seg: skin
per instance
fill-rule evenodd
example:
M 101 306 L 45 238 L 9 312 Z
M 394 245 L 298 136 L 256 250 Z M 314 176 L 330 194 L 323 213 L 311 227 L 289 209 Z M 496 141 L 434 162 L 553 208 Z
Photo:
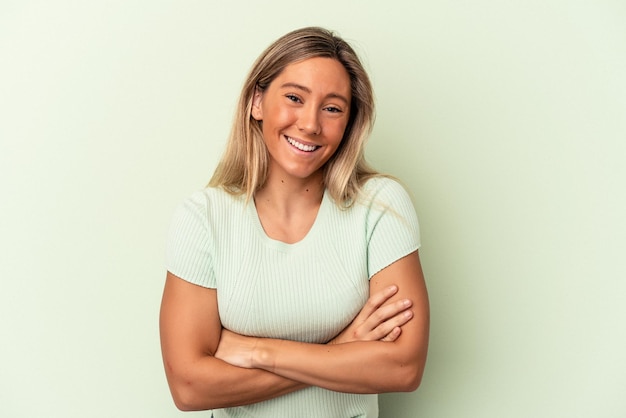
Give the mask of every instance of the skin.
M 264 92 L 257 91 L 253 101 L 252 116 L 262 122 L 263 137 L 271 158 L 269 182 L 273 181 L 272 177 L 286 177 L 293 182 L 308 183 L 320 179 L 321 173 L 320 169 L 334 153 L 341 142 L 349 117 L 351 92 L 349 76 L 342 64 L 331 58 L 314 58 L 292 64 L 276 77 Z M 314 152 L 302 151 L 288 142 L 287 137 L 304 145 L 317 147 Z
M 349 77 L 344 67 L 337 60 L 326 58 L 314 58 L 289 65 L 263 92 L 257 91 L 253 100 L 252 117 L 262 122 L 263 135 L 270 157 L 268 176 L 264 187 L 255 193 L 255 202 L 261 223 L 269 237 L 288 243 L 297 242 L 305 236 L 315 219 L 323 195 L 322 167 L 334 153 L 341 142 L 349 118 L 351 91 Z M 316 147 L 314 152 L 306 152 L 289 143 L 288 138 L 306 147 Z
M 189 283 L 168 272 L 162 301 L 160 320 L 161 342 L 166 375 L 176 405 L 183 410 L 199 410 L 250 404 L 279 396 L 313 385 L 333 390 L 354 393 L 376 393 L 414 390 L 419 385 L 425 364 L 428 341 L 429 313 L 428 300 L 418 253 L 414 252 L 377 273 L 370 280 L 370 298 L 359 314 L 343 332 L 326 344 L 310 344 L 274 339 L 245 337 L 222 328 L 217 308 L 216 290 L 203 288 Z M 336 59 L 314 58 L 289 65 L 264 91 L 257 91 L 253 99 L 252 117 L 262 122 L 264 139 L 270 155 L 268 178 L 264 186 L 254 196 L 259 217 L 267 236 L 288 243 L 298 242 L 305 236 L 315 219 L 323 195 L 322 168 L 340 144 L 348 119 L 350 104 L 350 80 L 343 66 Z

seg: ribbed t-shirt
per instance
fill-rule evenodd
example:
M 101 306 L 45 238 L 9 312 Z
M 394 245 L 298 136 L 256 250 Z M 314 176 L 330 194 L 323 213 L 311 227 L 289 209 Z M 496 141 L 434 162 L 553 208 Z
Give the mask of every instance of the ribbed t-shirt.
M 269 238 L 263 229 L 252 199 L 247 204 L 244 197 L 231 195 L 220 188 L 207 188 L 190 196 L 175 210 L 168 240 L 166 263 L 168 271 L 183 279 L 200 286 L 217 289 L 218 309 L 223 327 L 243 335 L 283 339 L 313 343 L 326 343 L 339 333 L 353 320 L 369 297 L 369 280 L 375 273 L 419 248 L 420 240 L 418 221 L 411 200 L 402 185 L 384 176 L 368 180 L 354 205 L 347 209 L 339 207 L 326 190 L 313 225 L 305 237 L 297 243 L 289 244 Z M 214 410 L 214 417 L 324 417 L 378 417 L 377 395 L 367 395 L 340 393 L 316 387 L 310 387 L 277 398 L 246 406 Z

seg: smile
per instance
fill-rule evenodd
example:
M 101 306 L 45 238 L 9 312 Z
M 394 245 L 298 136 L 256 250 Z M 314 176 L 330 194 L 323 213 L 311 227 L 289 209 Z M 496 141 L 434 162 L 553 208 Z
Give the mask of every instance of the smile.
M 310 145 L 303 144 L 290 137 L 286 136 L 285 135 L 286 140 L 293 146 L 298 149 L 305 152 L 312 152 L 320 148 L 320 146 Z

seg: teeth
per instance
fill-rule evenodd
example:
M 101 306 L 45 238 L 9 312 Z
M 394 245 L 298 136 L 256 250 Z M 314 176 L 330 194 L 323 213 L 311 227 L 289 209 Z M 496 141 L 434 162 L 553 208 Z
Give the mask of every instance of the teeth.
M 292 145 L 302 151 L 309 152 L 313 151 L 320 147 L 316 146 L 303 144 L 289 137 L 286 137 L 287 141 Z

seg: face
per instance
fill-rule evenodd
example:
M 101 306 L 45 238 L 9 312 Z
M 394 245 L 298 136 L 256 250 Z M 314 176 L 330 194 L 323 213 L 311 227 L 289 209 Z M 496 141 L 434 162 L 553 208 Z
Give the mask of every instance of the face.
M 264 140 L 270 155 L 270 176 L 276 175 L 288 178 L 301 179 L 308 179 L 314 176 L 321 176 L 321 169 L 339 147 L 348 122 L 350 112 L 351 90 L 349 75 L 341 63 L 335 59 L 318 57 L 297 62 L 288 66 L 273 80 L 265 91 L 256 93 L 253 100 L 252 117 L 261 122 Z

